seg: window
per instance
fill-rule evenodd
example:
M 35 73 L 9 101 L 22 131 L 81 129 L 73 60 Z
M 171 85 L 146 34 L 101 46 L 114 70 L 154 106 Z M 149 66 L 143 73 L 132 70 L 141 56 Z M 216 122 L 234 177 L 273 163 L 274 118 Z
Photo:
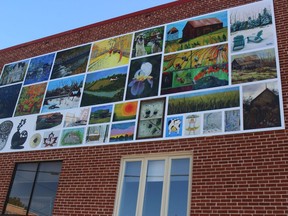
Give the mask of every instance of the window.
M 9 194 L 7 197 L 3 214 L 7 215 L 11 214 L 16 215 L 22 215 L 37 216 L 35 215 L 47 216 L 52 215 L 53 208 L 61 169 L 62 163 L 57 161 L 58 162 L 45 162 L 21 163 L 17 164 L 15 170 L 14 174 L 14 178 L 10 188 Z
M 180 155 L 176 156 L 169 156 L 129 158 L 123 159 L 120 174 L 118 186 L 118 192 L 116 200 L 115 211 L 116 216 L 180 216 L 187 216 L 188 214 L 190 201 L 191 173 L 191 169 L 192 157 L 189 155 Z

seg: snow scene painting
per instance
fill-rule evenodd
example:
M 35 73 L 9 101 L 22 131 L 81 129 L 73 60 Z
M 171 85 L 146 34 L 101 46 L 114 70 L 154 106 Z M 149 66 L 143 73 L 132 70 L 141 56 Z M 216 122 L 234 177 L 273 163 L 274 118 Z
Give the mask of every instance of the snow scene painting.
M 41 113 L 62 110 L 71 108 L 75 108 L 79 106 L 80 100 L 82 93 L 82 91 L 84 75 L 79 75 L 81 76 L 76 76 L 68 78 L 61 79 L 53 81 L 50 82 L 48 86 Z
M 109 131 L 109 124 L 103 124 L 99 125 L 90 126 L 87 128 L 86 139 L 86 144 L 96 144 L 105 143 L 109 141 L 108 137 Z
M 235 131 L 239 131 L 240 129 L 240 110 L 228 110 L 230 111 L 225 111 L 225 132 Z
M 274 43 L 275 31 L 273 23 L 272 7 L 270 1 L 261 1 L 256 3 L 241 7 L 231 10 L 230 17 L 230 26 L 231 38 L 232 42 L 231 49 L 232 52 L 243 51 L 259 48 L 263 48 L 267 46 L 271 46 L 275 45 Z

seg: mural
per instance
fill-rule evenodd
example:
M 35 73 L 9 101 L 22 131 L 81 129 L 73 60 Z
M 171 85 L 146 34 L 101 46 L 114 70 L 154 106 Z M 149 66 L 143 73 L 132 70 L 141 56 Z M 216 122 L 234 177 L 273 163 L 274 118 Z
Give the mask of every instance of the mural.
M 122 101 L 123 99 L 124 92 L 126 80 L 127 70 L 127 66 L 119 68 L 104 71 L 92 73 L 87 75 L 82 99 L 81 106 L 86 106 L 91 105 L 102 104 L 111 102 Z
M 89 44 L 84 46 L 83 46 L 63 51 L 57 53 L 56 57 L 51 76 L 51 79 L 54 79 L 84 73 L 86 70 L 87 64 L 89 56 L 90 50 L 91 45 Z
M 89 72 L 103 69 L 115 67 L 125 65 L 129 63 L 130 55 L 130 51 L 132 40 L 132 34 L 128 34 L 130 35 L 126 35 L 101 41 L 99 42 L 95 42 L 92 47 L 88 69 Z
M 52 67 L 53 62 L 55 55 L 53 52 L 52 54 L 50 54 L 31 59 L 27 72 L 25 79 L 24 84 L 25 85 L 31 84 L 44 81 L 47 81 L 50 75 L 50 74 Z
M 84 75 L 80 75 L 75 77 L 76 76 L 69 78 L 61 79 L 49 82 L 41 112 L 43 112 L 42 113 L 51 111 L 67 109 L 71 108 L 75 108 L 79 106 L 80 100 L 82 93 L 82 89 L 83 85 Z
M 162 27 L 153 28 L 151 29 L 135 33 L 134 38 L 132 54 L 132 57 L 138 57 L 151 54 L 158 53 L 162 51 L 163 43 L 164 29 L 163 25 Z
M 106 123 L 111 121 L 112 111 L 113 106 L 111 105 L 106 105 L 104 106 L 92 107 L 91 110 L 90 118 L 89 120 L 89 124 Z
M 29 60 L 26 60 L 10 64 L 5 66 L 2 73 L 0 80 L 0 86 L 10 84 L 19 82 L 23 81 L 26 71 L 28 66 Z
M 272 0 L 262 0 L 254 3 L 194 17 L 117 36 L 22 60 L 4 65 L 0 75 L 0 152 L 30 151 L 37 150 L 125 143 L 135 143 L 141 141 L 152 141 L 231 134 L 283 129 L 285 125 L 283 106 L 276 32 Z
M 0 119 L 5 118 L 12 117 L 15 109 L 15 106 L 17 102 L 21 88 L 21 84 L 15 84 L 17 85 L 12 85 L 0 88 Z
M 262 2 L 247 5 L 247 6 L 240 7 L 230 10 L 230 23 L 231 41 L 232 39 L 231 47 L 231 51 L 234 52 L 250 50 L 258 48 L 265 48 L 266 46 L 270 46 L 275 45 L 274 36 L 275 38 L 275 29 L 273 25 L 272 6 L 271 1 L 260 1 Z
M 249 82 L 264 80 L 269 79 L 277 78 L 277 72 L 275 54 L 275 49 L 269 49 L 247 53 L 232 56 L 231 64 L 232 68 L 232 82 L 233 84 Z
M 180 51 L 181 50 L 194 48 L 206 45 L 218 43 L 227 41 L 228 36 L 227 29 L 227 13 L 225 10 L 224 12 L 216 13 L 208 15 L 195 18 L 190 20 L 182 21 L 176 23 L 170 24 L 166 26 L 166 34 L 165 53 Z
M 171 55 L 166 55 L 164 58 L 162 79 L 161 94 L 166 94 L 210 88 L 215 87 L 228 85 L 229 80 L 228 69 L 228 48 L 227 43 L 223 45 L 213 46 L 212 47 L 189 51 L 175 54 Z
M 46 89 L 47 83 L 43 83 L 41 84 L 40 84 L 28 86 L 23 87 L 18 102 L 15 114 L 15 116 L 19 116 L 39 113 L 40 110 L 42 105 L 43 97 L 44 94 Z

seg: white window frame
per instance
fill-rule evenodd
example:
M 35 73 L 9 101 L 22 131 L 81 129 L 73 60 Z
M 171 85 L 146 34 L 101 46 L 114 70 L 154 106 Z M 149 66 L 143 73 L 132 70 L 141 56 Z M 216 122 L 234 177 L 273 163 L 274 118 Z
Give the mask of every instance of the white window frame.
M 163 184 L 162 192 L 161 211 L 160 216 L 167 216 L 168 212 L 169 193 L 170 183 L 170 179 L 171 163 L 172 159 L 178 159 L 189 158 L 190 160 L 189 173 L 188 188 L 187 207 L 187 211 L 186 216 L 190 215 L 191 200 L 192 178 L 193 153 L 194 152 L 173 152 L 175 153 L 160 154 L 138 155 L 124 157 L 121 159 L 121 163 L 118 181 L 115 203 L 114 208 L 114 216 L 118 216 L 121 202 L 122 188 L 124 178 L 125 170 L 125 166 L 126 162 L 141 161 L 140 181 L 139 183 L 138 196 L 136 210 L 136 215 L 141 216 L 143 211 L 144 197 L 147 171 L 148 161 L 155 160 L 165 160 L 165 164 Z

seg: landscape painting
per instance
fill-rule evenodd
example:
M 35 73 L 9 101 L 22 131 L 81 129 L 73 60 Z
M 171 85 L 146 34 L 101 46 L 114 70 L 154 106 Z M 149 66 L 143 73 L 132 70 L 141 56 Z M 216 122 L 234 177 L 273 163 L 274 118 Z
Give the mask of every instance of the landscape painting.
M 166 28 L 166 34 L 165 53 L 174 52 L 198 47 L 227 41 L 228 35 L 227 30 L 227 10 L 222 12 L 216 13 L 194 18 L 193 19 L 170 24 Z
M 221 133 L 222 131 L 222 112 L 212 112 L 210 113 L 204 113 L 203 128 L 203 133 L 206 134 L 210 134 Z
M 104 71 L 87 74 L 83 95 L 81 103 L 81 106 L 86 106 L 114 102 L 123 100 L 124 90 L 125 85 L 126 81 L 127 71 L 127 66 L 117 68 Z
M 67 111 L 64 120 L 64 126 L 62 127 L 73 127 L 77 126 L 86 125 L 88 121 L 88 117 L 90 110 L 89 108 L 83 108 L 81 109 L 71 110 Z
M 68 78 L 51 81 L 48 86 L 44 102 L 41 113 L 62 110 L 66 109 L 75 108 L 79 106 L 80 100 L 82 94 L 84 75 L 79 75 L 81 76 L 76 76 Z
M 61 125 L 63 118 L 63 114 L 59 112 L 54 112 L 56 113 L 51 113 L 42 115 L 38 115 L 37 117 L 36 124 L 36 130 L 40 130 L 54 128 Z
M 112 126 L 110 134 L 110 142 L 116 142 L 127 141 L 131 141 L 134 139 L 135 127 L 135 122 L 128 122 L 124 123 L 112 124 Z
M 73 128 L 71 129 L 63 129 L 61 139 L 60 146 L 68 146 L 81 145 L 83 141 L 84 137 L 84 128 Z
M 244 130 L 263 128 L 277 127 L 281 127 L 281 118 L 279 96 L 278 81 L 262 83 L 244 86 L 243 87 L 243 112 L 244 126 Z
M 130 64 L 128 83 L 126 94 L 126 100 L 136 99 L 141 98 L 149 97 L 158 95 L 159 87 L 160 72 L 161 62 L 161 55 L 157 55 L 155 56 L 145 57 L 143 58 L 132 60 Z
M 104 106 L 99 106 L 93 107 L 92 106 L 89 120 L 89 124 L 93 124 L 106 123 L 111 121 L 112 111 L 113 106 L 111 105 L 102 105 Z
M 98 125 L 90 126 L 87 128 L 86 139 L 86 144 L 96 144 L 105 143 L 109 141 L 108 137 L 109 131 L 109 124 L 101 124 L 103 125 Z
M 126 102 L 118 104 L 115 104 L 114 108 L 113 121 L 122 121 L 134 119 L 136 118 L 136 116 L 138 105 L 138 101 L 135 101 L 131 102 Z
M 271 79 L 277 78 L 277 69 L 275 55 L 275 48 L 269 49 L 242 54 L 232 56 L 232 84 L 236 84 L 240 83 L 251 82 L 262 80 Z
M 270 1 L 259 1 L 259 2 L 247 5 L 233 9 L 230 13 L 230 26 L 231 38 L 232 42 L 231 49 L 232 52 L 245 51 L 258 48 L 264 48 L 267 46 L 271 46 L 275 45 L 275 31 L 273 23 L 272 8 Z
M 225 132 L 238 131 L 240 130 L 241 125 L 241 121 L 240 110 L 228 110 L 230 111 L 225 111 Z
M 190 93 L 181 95 L 170 96 L 168 106 L 168 115 L 184 113 L 203 111 L 209 110 L 213 110 L 226 108 L 239 107 L 240 105 L 239 101 L 240 99 L 239 91 L 239 87 L 232 87 L 228 88 L 214 90 L 194 93 Z
M 116 67 L 125 65 L 129 63 L 131 48 L 132 38 L 132 34 L 127 34 L 129 35 L 119 36 L 121 37 L 112 38 L 97 42 L 94 43 L 92 49 L 89 62 L 88 71 L 92 72 L 93 71 Z
M 54 130 L 52 131 L 45 131 L 43 136 L 43 140 L 41 146 L 42 148 L 46 148 L 57 147 L 59 140 L 60 135 L 60 131 L 58 130 L 54 131 Z
M 51 78 L 49 79 L 54 79 L 80 74 L 85 72 L 86 71 L 91 45 L 89 44 L 87 45 L 86 45 L 70 49 L 58 52 L 56 56 L 55 62 L 52 71 Z
M 133 44 L 132 57 L 137 57 L 158 53 L 162 51 L 163 43 L 164 30 L 164 26 L 160 26 L 162 27 L 153 28 L 148 30 L 137 32 L 135 33 L 134 40 Z
M 14 116 L 20 116 L 32 114 L 36 114 L 40 112 L 47 84 L 48 83 L 43 83 L 39 84 L 33 85 L 23 87 L 19 98 L 17 108 L 16 106 L 16 111 Z
M 166 121 L 166 129 L 165 134 L 166 132 L 166 137 L 175 137 L 182 136 L 183 127 L 184 123 L 183 120 L 183 116 L 176 116 L 174 117 L 168 117 Z
M 183 52 L 175 54 L 170 55 L 166 55 L 164 58 L 162 78 L 161 94 L 168 94 L 196 90 L 209 88 L 228 85 L 229 84 L 228 63 L 228 44 L 222 44 L 224 45 L 213 46 L 196 50 Z
M 15 106 L 17 102 L 21 88 L 21 84 L 14 84 L 16 85 L 12 85 L 0 88 L 0 102 L 1 100 L 0 107 L 0 119 L 10 117 L 12 117 L 15 109 Z
M 0 86 L 20 82 L 24 79 L 26 71 L 28 67 L 29 60 L 26 60 L 15 63 L 12 63 L 5 66 L 2 72 L 1 78 L 0 81 Z
M 55 55 L 54 53 L 38 57 L 31 59 L 27 72 L 25 79 L 24 84 L 25 85 L 31 84 L 48 80 L 49 78 L 52 67 L 53 62 Z
M 202 118 L 202 114 L 201 113 L 199 114 L 187 114 L 185 117 L 185 124 L 184 135 L 188 136 L 197 135 L 201 134 Z

